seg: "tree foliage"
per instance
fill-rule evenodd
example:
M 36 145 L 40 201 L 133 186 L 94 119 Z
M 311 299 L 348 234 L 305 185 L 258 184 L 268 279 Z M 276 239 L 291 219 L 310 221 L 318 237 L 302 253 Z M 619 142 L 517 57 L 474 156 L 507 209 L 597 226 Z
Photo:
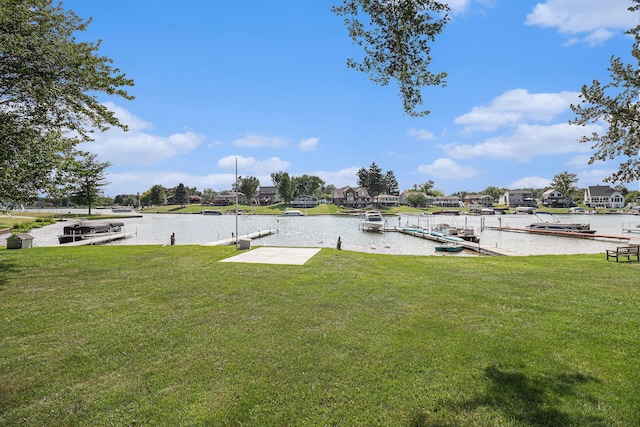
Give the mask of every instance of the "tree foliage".
M 294 196 L 295 192 L 295 187 L 288 173 L 283 171 L 279 171 L 271 174 L 271 178 L 274 185 L 277 188 L 278 194 L 285 203 L 289 203 Z
M 87 153 L 82 153 L 82 157 L 74 162 L 71 167 L 72 185 L 72 199 L 75 203 L 88 207 L 88 214 L 91 215 L 91 208 L 101 195 L 101 188 L 108 184 L 105 179 L 105 171 L 111 164 L 108 162 L 97 162 L 95 154 Z
M 550 185 L 555 189 L 561 193 L 566 198 L 571 198 L 573 193 L 577 192 L 578 190 L 575 184 L 578 182 L 578 178 L 576 174 L 570 173 L 568 171 L 564 171 L 556 175 L 555 175 Z
M 376 199 L 378 195 L 385 193 L 390 194 L 398 194 L 398 184 L 393 171 L 389 171 L 384 174 L 380 168 L 374 161 L 368 169 L 364 168 L 359 169 L 357 173 L 357 185 L 364 187 L 372 198 Z
M 384 183 L 385 191 L 387 194 L 394 195 L 399 195 L 399 185 L 396 177 L 393 171 L 387 171 L 383 179 Z
M 155 184 L 147 191 L 141 196 L 141 201 L 143 205 L 152 206 L 152 205 L 159 206 L 163 205 L 167 203 L 167 194 L 165 188 L 161 185 Z
M 590 86 L 583 85 L 580 97 L 581 101 L 579 105 L 570 105 L 576 116 L 570 123 L 584 126 L 590 123 L 606 122 L 607 128 L 606 132 L 602 134 L 594 132 L 581 138 L 579 142 L 590 143 L 595 152 L 589 160 L 589 164 L 605 160 L 623 159 L 617 170 L 604 180 L 610 182 L 630 182 L 640 179 L 640 111 L 638 103 L 638 98 L 640 94 L 640 25 L 626 32 L 635 38 L 631 53 L 637 64 L 624 64 L 620 58 L 612 57 L 609 69 L 611 82 L 603 84 L 595 79 Z M 628 9 L 632 12 L 637 12 L 640 8 L 640 0 L 634 0 L 635 5 Z
M 126 128 L 97 98 L 99 93 L 133 99 L 123 88 L 134 83 L 112 65 L 112 60 L 97 53 L 101 43 L 78 42 L 74 34 L 85 30 L 91 21 L 83 21 L 71 11 L 64 11 L 61 6 L 53 6 L 51 0 L 0 0 L 0 171 L 0 196 L 18 200 L 33 199 L 39 191 L 54 188 L 65 175 L 61 168 L 73 165 L 74 148 L 79 142 L 91 140 L 91 132 L 114 126 Z
M 240 180 L 239 191 L 245 195 L 247 203 L 251 204 L 257 194 L 260 183 L 258 178 L 251 176 L 245 177 Z
M 322 193 L 325 183 L 322 179 L 316 176 L 308 175 L 305 174 L 299 177 L 294 177 L 293 182 L 296 189 L 295 196 L 303 195 L 318 196 Z
M 173 200 L 173 203 L 176 204 L 183 206 L 188 203 L 189 199 L 188 198 L 187 192 L 183 183 L 179 183 L 179 185 L 175 188 Z
M 413 207 L 426 206 L 427 202 L 427 200 L 426 196 L 422 193 L 414 193 L 407 196 L 406 201 L 408 205 Z
M 333 12 L 340 16 L 344 16 L 351 40 L 364 48 L 364 57 L 360 63 L 351 58 L 347 60 L 348 67 L 356 69 L 369 75 L 370 79 L 377 84 L 388 85 L 391 79 L 397 81 L 403 102 L 405 112 L 412 116 L 421 116 L 429 114 L 429 110 L 416 111 L 416 107 L 423 104 L 421 90 L 424 86 L 445 85 L 446 73 L 442 72 L 435 74 L 428 69 L 432 59 L 430 55 L 430 44 L 443 29 L 449 19 L 448 14 L 449 8 L 446 3 L 432 0 L 343 0 L 343 4 L 332 8 Z

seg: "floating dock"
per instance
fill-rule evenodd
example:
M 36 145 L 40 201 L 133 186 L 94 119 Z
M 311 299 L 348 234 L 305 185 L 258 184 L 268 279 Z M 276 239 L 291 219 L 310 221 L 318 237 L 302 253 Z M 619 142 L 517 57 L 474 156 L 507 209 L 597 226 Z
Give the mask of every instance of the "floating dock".
M 220 246 L 236 244 L 242 240 L 259 238 L 277 233 L 277 230 L 262 230 L 264 231 L 259 231 L 241 236 L 237 238 L 233 237 L 212 242 L 202 244 L 202 246 Z

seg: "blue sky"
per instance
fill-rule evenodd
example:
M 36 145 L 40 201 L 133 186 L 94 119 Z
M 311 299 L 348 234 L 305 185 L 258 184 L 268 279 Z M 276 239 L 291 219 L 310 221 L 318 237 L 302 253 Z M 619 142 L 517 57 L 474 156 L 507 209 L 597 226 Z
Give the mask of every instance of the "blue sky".
M 424 88 L 423 95 L 429 116 L 417 118 L 405 115 L 396 85 L 376 86 L 366 75 L 345 67 L 347 57 L 361 58 L 360 48 L 352 43 L 342 19 L 329 11 L 341 0 L 248 0 L 241 2 L 197 0 L 170 1 L 160 0 L 66 0 L 63 7 L 93 21 L 81 39 L 102 40 L 100 52 L 136 82 L 130 91 L 137 99 L 102 98 L 131 129 L 126 133 L 114 129 L 96 136 L 96 141 L 82 147 L 99 155 L 100 161 L 111 161 L 106 195 L 141 193 L 157 183 L 171 188 L 179 183 L 219 191 L 231 188 L 238 158 L 239 175 L 258 177 L 262 185 L 271 185 L 270 174 L 282 170 L 294 176 L 313 174 L 338 187 L 356 184 L 356 171 L 375 162 L 385 171 L 393 170 L 403 190 L 431 179 L 446 194 L 462 190 L 476 192 L 491 186 L 510 188 L 545 187 L 555 175 L 565 170 L 578 175 L 578 186 L 597 185 L 617 167 L 617 162 L 587 165 L 591 147 L 576 140 L 592 130 L 569 125 L 571 103 L 576 103 L 581 86 L 595 79 L 608 83 L 608 68 L 612 54 L 629 63 L 632 40 L 622 32 L 638 24 L 638 16 L 627 11 L 632 0 L 451 0 L 452 19 L 432 46 L 432 72 L 447 71 L 447 86 Z M 626 186 L 636 191 L 638 182 Z

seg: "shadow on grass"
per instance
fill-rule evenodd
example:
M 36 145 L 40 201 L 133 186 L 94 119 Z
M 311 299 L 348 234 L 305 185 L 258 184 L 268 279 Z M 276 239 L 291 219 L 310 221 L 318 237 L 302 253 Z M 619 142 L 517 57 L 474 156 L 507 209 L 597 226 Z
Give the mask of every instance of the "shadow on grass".
M 8 282 L 8 277 L 12 274 L 18 273 L 18 270 L 13 262 L 9 261 L 5 259 L 6 260 L 0 260 L 0 291 L 4 289 Z
M 508 419 L 514 420 L 518 425 L 529 426 L 571 426 L 606 425 L 605 420 L 600 417 L 586 415 L 577 408 L 571 413 L 562 410 L 563 403 L 570 400 L 569 407 L 577 401 L 580 406 L 597 406 L 597 400 L 578 389 L 580 385 L 592 382 L 599 382 L 596 378 L 580 374 L 540 375 L 531 377 L 519 371 L 502 369 L 496 366 L 490 366 L 485 369 L 484 374 L 489 383 L 484 393 L 472 399 L 460 402 L 445 402 L 442 406 L 463 419 L 471 414 L 489 411 L 501 413 Z M 445 424 L 420 412 L 411 420 L 410 427 L 417 427 L 449 425 L 448 420 Z

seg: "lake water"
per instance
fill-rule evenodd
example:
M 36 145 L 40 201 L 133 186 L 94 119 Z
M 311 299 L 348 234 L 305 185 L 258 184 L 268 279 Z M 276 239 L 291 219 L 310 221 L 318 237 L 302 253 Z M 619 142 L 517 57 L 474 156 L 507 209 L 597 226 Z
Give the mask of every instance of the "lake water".
M 389 254 L 463 256 L 476 255 L 468 250 L 458 254 L 443 254 L 434 252 L 437 243 L 396 232 L 373 233 L 361 231 L 362 217 L 322 215 L 316 216 L 288 217 L 264 215 L 243 215 L 237 217 L 239 235 L 243 235 L 261 230 L 277 230 L 276 234 L 251 241 L 253 246 L 335 247 L 340 237 L 343 250 Z M 430 216 L 405 215 L 385 217 L 388 227 L 419 225 L 424 228 L 441 223 L 474 228 L 482 246 L 499 248 L 523 255 L 568 253 L 572 254 L 601 253 L 621 243 L 609 241 L 559 237 L 481 229 L 483 220 L 485 226 L 500 226 L 523 227 L 538 220 L 535 215 L 455 216 L 434 215 Z M 176 235 L 176 244 L 202 244 L 232 237 L 236 226 L 236 217 L 232 215 L 213 216 L 194 214 L 145 214 L 138 218 L 123 218 L 126 232 L 137 232 L 134 237 L 110 243 L 116 245 L 168 244 L 172 233 Z M 561 222 L 583 222 L 591 224 L 591 228 L 597 230 L 597 234 L 630 237 L 640 240 L 640 234 L 622 233 L 622 227 L 633 228 L 640 224 L 640 216 L 634 215 L 555 215 Z M 59 223 L 30 231 L 36 246 L 59 246 L 57 239 L 65 223 Z M 0 244 L 5 245 L 6 234 L 0 237 Z M 79 215 L 86 214 L 86 210 L 80 210 Z

